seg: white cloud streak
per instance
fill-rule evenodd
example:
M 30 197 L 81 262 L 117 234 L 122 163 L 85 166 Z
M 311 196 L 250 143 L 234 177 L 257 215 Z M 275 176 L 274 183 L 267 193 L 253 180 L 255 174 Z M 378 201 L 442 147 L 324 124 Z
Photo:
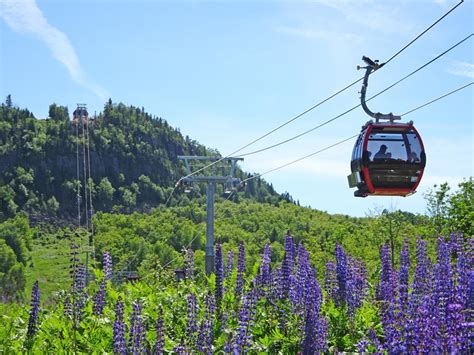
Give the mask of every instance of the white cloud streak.
M 110 96 L 106 89 L 95 83 L 87 79 L 85 74 L 81 67 L 78 57 L 71 43 L 65 34 L 50 24 L 48 22 L 34 0 L 0 0 L 0 16 L 13 31 L 24 34 L 31 35 L 43 42 L 51 51 L 54 57 L 66 67 L 72 79 L 77 83 L 91 91 L 102 100 L 106 99 Z
M 474 78 L 474 64 L 469 63 L 465 62 L 458 62 L 453 65 L 453 66 L 449 71 L 450 73 L 455 75 L 462 76 L 470 78 Z

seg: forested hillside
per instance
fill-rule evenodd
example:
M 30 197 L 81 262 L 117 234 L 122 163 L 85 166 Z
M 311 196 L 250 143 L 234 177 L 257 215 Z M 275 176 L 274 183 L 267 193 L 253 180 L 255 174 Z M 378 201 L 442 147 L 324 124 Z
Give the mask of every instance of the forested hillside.
M 89 121 L 90 155 L 90 166 L 91 178 L 88 183 L 96 211 L 131 212 L 137 210 L 146 210 L 166 201 L 176 181 L 185 174 L 184 165 L 178 160 L 177 155 L 217 155 L 217 151 L 205 147 L 169 125 L 166 120 L 151 115 L 142 108 L 113 103 L 109 99 L 101 113 Z M 77 215 L 77 190 L 83 191 L 84 182 L 83 165 L 85 140 L 82 136 L 83 124 L 75 125 L 67 108 L 54 104 L 50 105 L 48 119 L 38 119 L 28 110 L 14 107 L 9 96 L 0 109 L 0 220 L 13 216 L 20 211 L 26 211 L 32 216 L 58 216 L 65 218 Z M 269 184 L 258 179 L 249 181 L 244 196 L 263 202 L 277 202 L 280 198 Z M 189 198 L 177 191 L 172 204 Z M 204 194 L 198 189 L 193 191 L 193 198 L 199 198 Z M 244 172 L 237 170 L 237 177 L 246 176 Z M 80 169 L 76 168 L 79 157 Z M 222 187 L 218 187 L 218 192 L 222 193 Z

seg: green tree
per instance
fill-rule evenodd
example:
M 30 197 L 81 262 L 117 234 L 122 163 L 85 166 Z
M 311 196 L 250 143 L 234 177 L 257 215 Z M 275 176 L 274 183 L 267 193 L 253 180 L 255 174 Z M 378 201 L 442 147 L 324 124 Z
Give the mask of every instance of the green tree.
M 436 185 L 425 194 L 425 198 L 427 202 L 427 209 L 430 216 L 434 225 L 436 234 L 441 234 L 444 230 L 447 224 L 448 218 L 449 194 L 450 187 L 449 187 L 448 183 L 442 183 L 439 187 Z
M 3 239 L 0 239 L 0 276 L 6 274 L 16 262 L 16 257 L 14 252 L 13 251 L 6 243 Z
M 51 104 L 49 107 L 49 116 L 52 120 L 57 121 L 68 121 L 69 119 L 69 115 L 67 107 L 61 106 L 55 105 L 57 104 Z
M 60 205 L 59 203 L 53 195 L 52 197 L 47 200 L 45 204 L 45 209 L 49 214 L 53 214 L 54 215 L 59 211 Z
M 450 196 L 447 211 L 449 218 L 449 224 L 452 231 L 460 232 L 468 236 L 474 235 L 474 180 L 471 176 L 469 179 L 462 182 L 458 185 L 459 190 Z
M 0 225 L 0 240 L 4 240 L 5 243 L 12 249 L 16 256 L 17 261 L 26 265 L 26 262 L 28 258 L 28 250 L 30 246 L 30 241 L 33 231 L 29 226 L 27 217 L 21 214 L 14 218 L 6 221 Z
M 99 206 L 97 206 L 101 209 L 109 210 L 111 208 L 114 197 L 115 189 L 110 182 L 107 177 L 104 177 L 100 182 L 98 186 L 97 187 L 97 195 Z
M 9 93 L 6 98 L 5 104 L 7 108 L 12 108 L 12 101 L 11 96 Z

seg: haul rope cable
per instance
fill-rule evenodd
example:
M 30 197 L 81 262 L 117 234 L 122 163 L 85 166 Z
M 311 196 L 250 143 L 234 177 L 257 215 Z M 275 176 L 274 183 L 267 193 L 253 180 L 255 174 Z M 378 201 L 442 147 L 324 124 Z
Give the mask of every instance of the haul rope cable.
M 214 165 L 224 160 L 246 148 L 263 139 L 301 117 L 314 109 L 338 95 L 358 83 L 364 77 L 361 77 L 348 85 L 342 89 L 323 100 L 277 127 L 240 148 L 224 157 L 221 158 L 186 176 L 189 177 Z M 386 61 L 384 64 L 387 64 L 400 54 L 436 25 L 465 1 L 462 0 L 428 27 L 411 41 Z M 177 188 L 178 184 L 184 177 L 178 180 L 166 201 L 164 206 L 167 206 Z M 198 237 L 196 235 L 189 245 Z M 233 191 L 227 198 L 227 201 L 232 195 Z M 166 265 L 168 265 L 173 261 L 177 259 L 175 258 Z M 378 95 L 382 94 L 383 91 L 377 94 Z M 372 96 L 369 100 L 373 98 L 377 96 Z M 407 78 L 403 78 L 401 81 L 405 80 Z M 354 109 L 361 105 L 357 105 Z M 384 90 L 387 91 L 390 87 Z M 419 68 L 420 71 L 423 68 Z M 409 75 L 415 74 L 413 73 Z
M 358 136 L 359 134 L 353 136 L 326 147 L 290 162 L 269 170 L 263 173 L 255 175 L 243 180 L 241 183 L 244 183 L 251 180 L 262 176 L 285 167 L 296 163 L 300 161 L 320 153 L 329 149 L 345 142 Z M 415 111 L 432 104 L 451 95 L 464 89 L 474 84 L 474 81 L 473 81 L 449 92 L 440 96 L 412 109 L 401 115 L 402 116 L 409 114 Z M 233 191 L 226 200 L 228 200 L 234 192 Z
M 336 116 L 314 127 L 299 134 L 287 139 L 266 147 L 253 151 L 246 153 L 240 154 L 239 157 L 249 156 L 255 154 L 274 148 L 292 141 L 299 138 L 320 128 L 351 112 L 362 105 L 360 103 L 355 106 Z M 466 41 L 474 35 L 474 34 L 471 34 L 466 37 L 428 62 L 424 64 L 404 77 L 389 86 L 366 100 L 367 102 L 386 92 L 387 91 L 405 80 L 434 62 L 452 50 Z
M 474 84 L 474 81 L 451 91 L 432 100 L 415 108 L 408 111 L 400 115 L 401 117 L 409 114 L 431 104 L 444 98 L 451 95 L 468 87 L 469 86 Z
M 290 123 L 304 115 L 324 103 L 346 90 L 364 78 L 362 77 L 358 79 L 345 87 L 334 94 L 323 100 L 301 113 L 277 127 L 242 147 L 225 156 L 190 174 L 184 177 L 189 177 L 214 165 L 224 160 L 259 141 Z M 433 23 L 406 45 L 387 60 L 384 64 L 387 64 L 400 54 L 441 21 L 442 20 L 464 2 L 464 0 L 461 0 L 460 2 L 448 11 L 441 17 Z
M 270 173 L 296 163 L 303 160 L 323 152 L 357 137 L 359 134 L 355 135 L 337 142 L 333 144 L 323 148 L 317 151 L 304 156 L 290 162 L 269 170 L 263 173 L 255 175 L 243 180 L 241 183 L 243 183 Z M 431 100 L 424 104 L 412 109 L 401 115 L 403 116 L 434 103 L 435 102 L 447 97 L 468 87 L 474 84 L 474 81 L 467 84 L 451 91 L 434 99 Z M 162 267 L 165 268 L 175 261 L 181 257 L 181 255 L 174 258 Z M 191 241 L 185 249 L 189 249 L 192 244 L 197 238 L 200 235 L 196 235 Z M 232 191 L 229 195 L 224 201 L 224 202 L 230 199 L 235 192 L 236 191 Z M 215 213 L 217 213 L 219 206 L 217 206 Z

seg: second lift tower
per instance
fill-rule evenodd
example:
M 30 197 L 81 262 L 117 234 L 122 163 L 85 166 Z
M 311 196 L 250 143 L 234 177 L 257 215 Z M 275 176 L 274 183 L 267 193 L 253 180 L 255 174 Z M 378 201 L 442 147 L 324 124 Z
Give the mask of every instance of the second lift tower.
M 211 274 L 214 270 L 215 261 L 214 246 L 214 196 L 217 183 L 223 183 L 225 193 L 230 193 L 238 187 L 241 183 L 240 179 L 234 177 L 238 161 L 244 160 L 243 158 L 227 157 L 223 160 L 221 157 L 199 156 L 177 156 L 184 162 L 188 176 L 182 178 L 178 183 L 184 187 L 186 192 L 190 192 L 193 184 L 201 182 L 207 183 L 207 189 L 206 194 L 207 206 L 206 229 L 206 250 L 205 248 L 206 257 L 205 262 L 206 274 Z M 222 161 L 225 165 L 224 169 L 229 171 L 228 175 L 223 174 L 205 175 L 193 175 L 190 162 L 195 161 L 207 163 Z

